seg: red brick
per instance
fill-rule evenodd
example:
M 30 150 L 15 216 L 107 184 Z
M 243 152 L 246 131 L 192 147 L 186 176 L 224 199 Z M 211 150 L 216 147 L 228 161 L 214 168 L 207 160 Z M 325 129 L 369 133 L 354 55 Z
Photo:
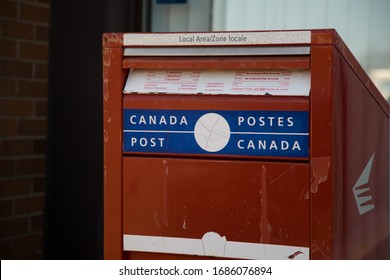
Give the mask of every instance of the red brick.
M 1 126 L 0 132 L 0 136 L 14 136 L 17 134 L 18 130 L 18 124 L 17 120 L 13 119 L 0 119 L 0 128 Z
M 46 169 L 46 159 L 44 158 L 23 158 L 21 159 L 16 159 L 15 168 L 15 174 L 18 175 L 28 175 L 41 174 L 45 173 Z
M 15 199 L 15 214 L 17 215 L 26 214 L 37 213 L 42 213 L 44 209 L 44 197 L 43 195 L 39 195 L 39 196 L 20 198 Z
M 21 3 L 20 6 L 20 15 L 21 19 L 26 20 L 30 20 L 36 22 L 49 23 L 50 15 L 50 11 L 48 7 L 40 6 L 32 5 L 34 4 Z
M 48 79 L 48 64 L 46 63 L 37 63 L 39 62 L 35 63 L 35 78 L 40 79 Z
M 19 54 L 20 58 L 24 59 L 43 60 L 47 60 L 48 58 L 48 45 L 29 43 L 20 43 L 20 47 Z
M 34 139 L 33 144 L 33 153 L 37 155 L 41 154 L 41 155 L 46 153 L 46 139 Z
M 42 234 L 36 234 L 34 235 L 28 236 L 15 239 L 14 252 L 16 256 L 25 255 L 29 253 L 35 252 L 38 251 L 42 251 L 42 240 L 43 242 Z
M 33 24 L 25 23 L 20 22 L 11 20 L 4 20 L 3 23 L 3 36 L 6 37 L 16 38 L 29 39 L 33 39 L 34 37 L 34 26 Z
M 1 66 L 0 71 L 1 69 L 1 75 L 5 77 L 10 77 L 27 78 L 31 78 L 32 76 L 32 64 L 31 62 L 27 62 L 8 60 L 4 60 L 2 61 L 1 62 Z
M 35 102 L 35 116 L 40 117 L 48 116 L 47 115 L 47 102 L 45 101 L 39 101 Z
M 15 18 L 17 17 L 17 3 L 12 1 L 5 0 L 1 0 L 0 3 L 0 16 L 4 17 Z
M 0 96 L 5 97 L 11 97 L 16 95 L 16 83 L 14 80 L 0 79 Z
M 8 219 L 0 221 L 0 238 L 1 238 L 28 233 L 29 228 L 29 222 L 28 218 L 11 218 L 13 219 Z
M 14 201 L 10 199 L 6 200 L 0 200 L 0 218 L 8 217 L 12 216 L 13 213 L 13 209 Z
M 4 99 L 0 100 L 0 115 L 3 116 L 31 116 L 33 115 L 33 111 L 34 105 L 33 101 L 16 99 Z
M 31 226 L 30 231 L 33 232 L 41 232 L 43 229 L 43 215 L 38 215 L 40 216 L 35 216 L 31 218 Z
M 0 156 L 11 156 L 30 155 L 32 152 L 32 142 L 34 142 L 30 139 L 11 139 L 13 140 L 7 139 L 9 140 L 1 140 L 0 143 Z
M 47 127 L 47 121 L 42 119 L 21 119 L 19 122 L 19 134 L 22 135 L 38 135 L 36 136 L 46 135 Z
M 49 28 L 45 26 L 41 26 L 37 25 L 36 28 L 36 40 L 46 42 L 50 41 L 49 40 Z
M 3 177 L 9 177 L 14 175 L 14 167 L 15 165 L 13 160 L 11 159 L 0 159 L 0 178 Z
M 15 196 L 26 195 L 30 193 L 31 191 L 32 180 L 27 178 L 20 179 L 18 178 L 11 178 L 13 179 L 8 179 L 0 180 L 0 197 Z
M 36 97 L 43 98 L 48 96 L 48 87 L 47 82 L 27 81 L 20 81 L 19 84 L 19 96 L 22 97 Z
M 17 54 L 17 45 L 15 41 L 3 39 L 0 39 L 0 56 L 4 57 L 8 57 L 15 58 Z M 1 11 L 1 7 L 0 9 Z
M 45 177 L 41 177 L 41 178 L 38 177 L 33 179 L 33 192 L 36 193 L 44 192 L 46 187 L 46 181 Z

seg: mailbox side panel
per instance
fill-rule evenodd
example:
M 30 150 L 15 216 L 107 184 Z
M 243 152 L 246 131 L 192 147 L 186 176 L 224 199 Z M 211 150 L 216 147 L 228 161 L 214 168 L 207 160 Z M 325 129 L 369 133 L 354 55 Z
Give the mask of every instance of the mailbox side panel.
M 373 87 L 365 87 L 367 77 L 362 77 L 361 73 L 355 71 L 357 62 L 350 54 L 346 59 L 345 54 L 349 52 L 342 48 L 341 52 L 330 40 L 311 47 L 311 64 L 310 135 L 310 178 L 310 213 L 311 259 L 389 259 L 389 141 L 388 110 L 384 110 L 383 103 L 377 100 L 378 93 L 372 93 Z
M 389 259 L 389 145 L 388 116 L 375 97 L 379 94 L 373 94 L 362 81 L 362 77 L 355 73 L 354 68 L 339 52 L 334 51 L 333 93 L 335 144 L 334 154 L 335 170 L 334 201 L 334 237 L 335 259 Z
M 103 99 L 104 111 L 103 115 L 104 133 L 104 259 L 123 259 L 122 240 L 122 172 L 122 135 L 121 131 L 122 127 L 122 94 L 125 77 L 127 71 L 122 70 L 122 56 L 121 37 L 116 34 L 103 34 Z

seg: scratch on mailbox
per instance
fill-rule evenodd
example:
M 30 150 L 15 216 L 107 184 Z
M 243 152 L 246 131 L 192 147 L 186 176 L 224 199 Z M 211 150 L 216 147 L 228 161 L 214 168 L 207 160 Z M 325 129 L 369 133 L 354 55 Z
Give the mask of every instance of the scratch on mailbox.
M 269 222 L 267 216 L 267 206 L 268 208 L 267 201 L 267 191 L 266 172 L 266 168 L 263 164 L 261 171 L 261 217 L 260 224 L 261 240 L 260 238 L 261 243 L 269 243 L 270 238 L 269 233 Z
M 300 200 L 305 199 L 305 200 L 309 199 L 309 184 L 306 184 L 303 189 L 300 195 Z
M 166 227 L 168 224 L 168 175 L 169 173 L 168 168 L 168 164 L 166 160 L 163 160 L 163 168 L 162 172 L 163 178 L 162 177 L 163 183 L 163 222 Z
M 271 181 L 270 180 L 270 184 L 272 184 L 277 181 L 285 175 L 292 171 L 295 167 L 293 164 L 289 170 L 287 170 Z
M 154 222 L 156 226 L 156 227 L 159 231 L 160 227 L 160 224 L 157 212 L 155 210 L 153 217 L 154 215 L 153 219 L 154 217 Z

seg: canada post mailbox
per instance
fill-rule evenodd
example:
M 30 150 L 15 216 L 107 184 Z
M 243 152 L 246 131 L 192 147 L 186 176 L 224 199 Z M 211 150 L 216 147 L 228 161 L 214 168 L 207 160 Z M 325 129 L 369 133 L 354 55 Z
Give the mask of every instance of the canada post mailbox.
M 295 31 L 189 33 L 103 34 L 104 135 L 104 170 L 105 174 L 104 205 L 104 249 L 106 259 L 164 259 L 213 258 L 268 259 L 389 259 L 389 106 L 334 30 L 303 30 Z

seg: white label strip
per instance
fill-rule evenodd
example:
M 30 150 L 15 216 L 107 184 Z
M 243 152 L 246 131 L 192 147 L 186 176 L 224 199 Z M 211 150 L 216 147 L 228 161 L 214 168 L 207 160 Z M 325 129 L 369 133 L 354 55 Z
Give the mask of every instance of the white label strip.
M 274 95 L 309 96 L 310 88 L 310 70 L 294 71 L 267 71 L 245 70 L 223 70 L 219 71 L 205 70 L 162 70 L 132 69 L 129 74 L 123 93 L 162 93 L 195 94 L 199 93 L 208 94 L 226 94 L 263 95 L 267 94 Z
M 306 55 L 310 54 L 310 46 L 284 46 L 280 47 L 272 46 L 256 46 L 228 47 L 224 46 L 216 47 L 215 46 L 211 47 L 151 47 L 126 47 L 124 50 L 124 56 L 199 56 L 232 56 L 275 55 Z
M 185 46 L 218 45 L 260 45 L 283 44 L 311 44 L 311 31 L 274 31 L 272 32 L 241 32 L 189 33 L 130 33 L 124 34 L 123 46 Z
M 226 237 L 222 237 L 218 234 L 214 232 L 208 232 L 201 239 L 183 238 L 155 236 L 133 235 L 124 234 L 123 247 L 124 251 L 134 251 L 160 253 L 179 254 L 220 257 L 247 259 L 274 260 L 283 260 L 294 259 L 309 260 L 309 248 L 305 247 L 278 245 L 231 241 L 227 241 Z

